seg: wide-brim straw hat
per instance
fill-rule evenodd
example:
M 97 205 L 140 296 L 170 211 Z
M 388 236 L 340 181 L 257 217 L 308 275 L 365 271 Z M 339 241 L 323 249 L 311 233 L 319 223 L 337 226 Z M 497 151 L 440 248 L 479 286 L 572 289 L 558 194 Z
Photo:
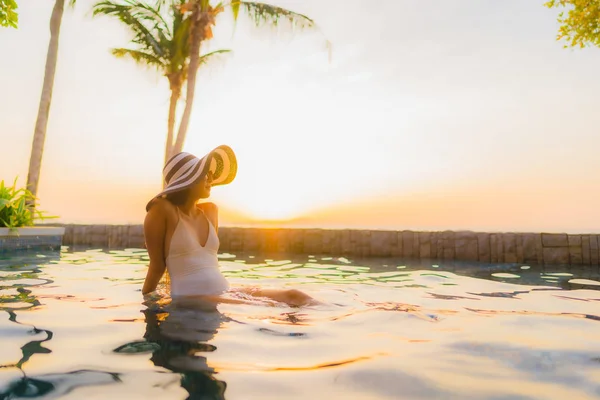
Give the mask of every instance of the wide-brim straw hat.
M 211 186 L 225 185 L 233 181 L 237 173 L 237 161 L 234 151 L 228 146 L 222 145 L 217 147 L 203 157 L 199 158 L 187 152 L 182 152 L 175 155 L 170 158 L 163 169 L 163 177 L 165 184 L 164 189 L 150 200 L 145 208 L 148 211 L 152 202 L 157 198 L 166 196 L 168 194 L 178 192 L 186 189 L 196 184 L 205 176 L 212 171 L 212 181 Z

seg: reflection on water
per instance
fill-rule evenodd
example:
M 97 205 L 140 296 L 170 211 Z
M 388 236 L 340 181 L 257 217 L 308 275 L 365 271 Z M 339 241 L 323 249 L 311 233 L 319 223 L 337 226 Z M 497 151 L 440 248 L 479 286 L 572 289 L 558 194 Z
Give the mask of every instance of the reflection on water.
M 45 374 L 34 378 L 25 376 L 21 379 L 10 383 L 7 390 L 0 393 L 0 399 L 39 398 L 60 398 L 79 387 L 93 385 L 101 385 L 120 382 L 119 374 L 100 371 L 86 370 L 80 370 L 59 374 Z
M 324 305 L 296 309 L 266 301 L 248 305 L 172 304 L 164 289 L 151 298 L 142 299 L 140 291 L 148 260 L 146 251 L 134 249 L 105 252 L 100 250 L 70 251 L 0 257 L 0 316 L 0 394 L 0 399 L 53 398 L 276 399 L 320 399 L 341 398 L 364 399 L 501 399 L 600 399 L 600 272 L 598 267 L 559 268 L 530 265 L 417 262 L 388 259 L 351 260 L 335 257 L 286 259 L 279 256 L 221 254 L 222 269 L 233 284 L 299 288 L 323 301 Z
M 143 337 L 146 341 L 142 348 L 151 344 L 155 345 L 150 359 L 154 365 L 166 368 L 181 375 L 181 386 L 189 393 L 189 397 L 193 399 L 199 398 L 213 400 L 224 399 L 226 383 L 217 379 L 214 369 L 209 367 L 205 353 L 215 352 L 216 346 L 206 343 L 217 334 L 222 323 L 228 318 L 216 310 L 212 311 L 171 308 L 168 313 L 158 314 L 149 310 L 145 310 L 146 332 Z M 134 345 L 139 348 L 140 344 Z

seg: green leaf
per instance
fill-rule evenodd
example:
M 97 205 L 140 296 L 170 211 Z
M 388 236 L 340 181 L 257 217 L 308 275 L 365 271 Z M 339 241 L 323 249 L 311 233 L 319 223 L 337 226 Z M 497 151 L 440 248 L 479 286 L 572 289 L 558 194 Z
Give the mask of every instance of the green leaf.
M 18 6 L 15 0 L 0 0 L 0 26 L 4 27 L 8 27 L 17 28 L 18 26 L 18 14 L 16 11 Z
M 237 21 L 239 14 L 240 7 L 241 3 L 239 1 L 235 1 L 231 3 L 231 7 L 233 15 L 234 21 Z
M 549 0 L 544 5 L 549 8 L 561 8 L 561 12 L 558 14 L 559 30 L 556 39 L 565 41 L 565 47 L 576 47 L 583 48 L 589 46 L 595 46 L 600 47 L 600 0 Z
M 0 181 L 0 226 L 4 226 L 12 229 L 24 226 L 30 226 L 34 225 L 34 220 L 39 219 L 56 218 L 45 215 L 45 212 L 36 209 L 35 201 L 36 199 L 31 192 L 25 188 L 17 188 L 17 179 L 12 187 L 6 188 L 4 181 Z

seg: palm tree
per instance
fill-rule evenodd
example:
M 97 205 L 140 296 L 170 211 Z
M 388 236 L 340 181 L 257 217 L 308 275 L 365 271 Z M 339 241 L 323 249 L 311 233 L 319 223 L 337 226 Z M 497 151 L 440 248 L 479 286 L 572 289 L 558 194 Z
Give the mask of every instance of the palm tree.
M 187 77 L 187 86 L 186 103 L 179 128 L 177 140 L 173 149 L 174 153 L 182 151 L 183 146 L 190 120 L 194 97 L 197 68 L 200 64 L 200 47 L 204 41 L 212 38 L 212 28 L 216 23 L 217 16 L 227 7 L 231 8 L 235 20 L 237 20 L 241 7 L 246 12 L 247 16 L 251 18 L 257 27 L 264 25 L 277 26 L 282 19 L 293 28 L 314 28 L 315 24 L 313 20 L 304 15 L 278 7 L 263 3 L 234 0 L 229 3 L 219 3 L 214 6 L 210 5 L 210 0 L 190 0 L 182 6 L 182 10 L 190 15 L 192 23 L 190 41 L 190 71 Z
M 163 14 L 163 4 L 159 2 L 154 6 L 149 5 L 136 0 L 114 1 L 107 0 L 96 3 L 93 8 L 93 16 L 102 15 L 114 17 L 124 23 L 133 35 L 132 42 L 135 48 L 114 48 L 111 53 L 117 57 L 127 57 L 141 65 L 153 68 L 164 74 L 169 81 L 169 87 L 171 92 L 169 109 L 167 138 L 165 148 L 165 163 L 173 151 L 174 131 L 177 106 L 181 96 L 183 86 L 187 78 L 189 70 L 190 47 L 189 42 L 191 20 L 185 18 L 180 6 L 184 2 L 177 0 L 170 6 L 168 15 Z M 204 64 L 214 55 L 228 52 L 231 50 L 218 50 L 200 56 L 196 69 Z
M 51 103 L 54 80 L 57 63 L 59 39 L 62 18 L 64 11 L 65 0 L 56 0 L 54 6 L 51 16 L 50 23 L 50 31 L 51 35 L 47 55 L 43 85 L 33 139 L 28 172 L 27 187 L 35 198 L 37 196 L 37 192 L 40 174 L 45 138 Z M 74 6 L 77 0 L 70 0 L 70 5 Z M 29 205 L 33 208 L 33 203 Z

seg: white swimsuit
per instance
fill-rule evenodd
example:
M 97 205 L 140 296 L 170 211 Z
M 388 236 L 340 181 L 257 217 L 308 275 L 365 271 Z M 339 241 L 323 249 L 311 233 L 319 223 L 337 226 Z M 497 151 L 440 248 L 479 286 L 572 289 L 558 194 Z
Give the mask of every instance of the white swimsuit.
M 172 237 L 166 263 L 171 282 L 171 297 L 206 295 L 217 295 L 229 290 L 229 284 L 219 269 L 217 254 L 220 243 L 215 229 L 208 219 L 209 231 L 207 240 L 204 247 L 198 243 L 196 230 L 191 222 L 184 219 L 179 209 L 177 207 L 179 220 Z

